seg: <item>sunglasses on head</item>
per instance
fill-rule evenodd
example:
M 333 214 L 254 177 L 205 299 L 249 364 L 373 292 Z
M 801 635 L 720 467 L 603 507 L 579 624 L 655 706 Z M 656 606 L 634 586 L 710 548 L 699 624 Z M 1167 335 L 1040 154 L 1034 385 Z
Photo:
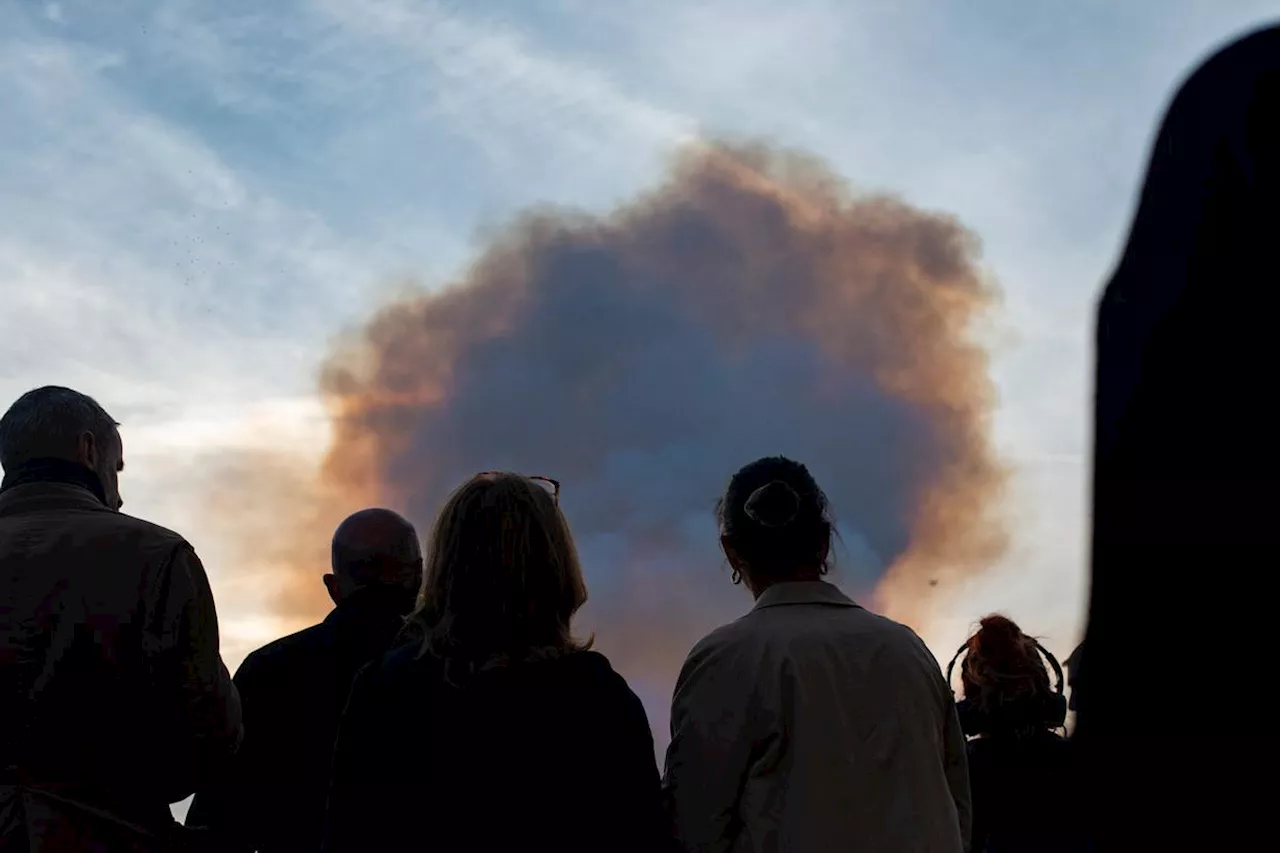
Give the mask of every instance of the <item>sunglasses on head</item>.
M 557 504 L 560 491 L 560 481 L 551 478 L 540 476 L 525 476 L 525 478 L 547 492 Z M 486 471 L 488 472 L 482 472 L 477 476 L 484 477 L 499 476 L 502 472 Z

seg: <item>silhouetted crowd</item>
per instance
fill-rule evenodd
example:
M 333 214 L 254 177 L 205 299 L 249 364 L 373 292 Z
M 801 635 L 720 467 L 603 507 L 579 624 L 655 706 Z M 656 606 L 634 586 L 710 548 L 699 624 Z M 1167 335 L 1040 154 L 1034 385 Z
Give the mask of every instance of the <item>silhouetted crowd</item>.
M 1244 750 L 1194 749 L 1203 762 L 1224 768 L 1198 785 L 1142 771 L 1169 759 L 1168 722 L 1130 675 L 1144 625 L 1166 628 L 1187 620 L 1186 586 L 1124 588 L 1122 571 L 1243 564 L 1269 540 L 1275 478 L 1250 477 L 1274 458 L 1255 451 L 1275 438 L 1250 397 L 1268 341 L 1222 292 L 1275 270 L 1258 251 L 1274 236 L 1280 108 L 1280 29 L 1270 28 L 1217 53 L 1182 89 L 1160 134 L 1131 241 L 1100 310 L 1093 573 L 1088 634 L 1065 668 L 1007 617 L 988 615 L 944 669 L 911 629 L 864 609 L 826 580 L 833 526 L 825 495 L 803 464 L 780 456 L 756 459 L 731 477 L 716 514 L 731 577 L 755 598 L 748 614 L 711 632 L 688 653 L 671 700 L 671 741 L 660 773 L 645 709 L 622 677 L 570 627 L 588 594 L 556 480 L 505 472 L 481 472 L 460 485 L 438 512 L 423 554 L 413 525 L 387 509 L 366 509 L 343 521 L 332 537 L 332 572 L 323 578 L 335 608 L 323 622 L 251 653 L 233 679 L 221 661 L 214 600 L 201 561 L 182 536 L 122 513 L 117 477 L 124 466 L 118 424 L 89 396 L 51 385 L 24 394 L 0 419 L 0 851 L 556 850 L 561 851 L 1071 851 L 1092 849 L 1113 820 L 1134 838 L 1159 830 L 1212 832 L 1220 849 L 1244 849 L 1236 822 L 1267 811 L 1257 800 L 1230 812 L 1248 786 L 1226 769 L 1249 758 Z M 1206 703 L 1198 728 L 1224 743 L 1234 720 L 1267 762 L 1275 747 L 1265 703 Z M 1199 642 L 1187 655 L 1213 654 L 1214 677 L 1237 685 L 1257 664 Z M 174 823 L 169 805 L 195 794 L 185 827 Z M 1202 375 L 1195 363 L 1223 354 L 1230 369 Z M 1191 787 L 1204 808 L 1169 813 Z M 1079 694 L 1079 723 L 1069 739 L 1063 725 Z M 1216 345 L 1194 353 L 1185 342 L 1204 339 Z M 949 682 L 959 664 L 959 700 Z
M 332 536 L 332 572 L 322 578 L 335 606 L 324 622 L 254 651 L 232 679 L 220 660 L 213 597 L 199 559 L 181 536 L 118 512 L 122 445 L 116 422 L 92 399 L 68 388 L 44 387 L 23 395 L 0 420 L 0 566 L 7 593 L 4 619 L 5 751 L 13 786 L 4 813 L 6 838 L 24 832 L 42 849 L 181 849 L 238 851 L 499 850 L 531 847 L 564 851 L 821 850 L 844 838 L 874 850 L 1022 849 L 1082 849 L 1061 820 L 1048 820 L 1027 791 L 1053 785 L 1057 809 L 1071 794 L 1062 675 L 1052 685 L 1038 645 L 1007 619 L 989 616 L 962 650 L 960 703 L 931 652 L 909 628 L 863 609 L 826 580 L 833 529 L 826 497 L 805 466 L 782 456 L 759 459 L 734 474 L 716 512 L 730 575 L 756 599 L 749 614 L 710 633 L 691 650 L 676 683 L 665 772 L 659 775 L 649 722 L 639 699 L 604 657 L 570 631 L 588 592 L 555 480 L 503 472 L 480 473 L 461 485 L 443 505 L 423 556 L 414 526 L 389 509 L 365 509 L 345 519 Z M 195 792 L 185 828 L 173 824 L 168 805 Z

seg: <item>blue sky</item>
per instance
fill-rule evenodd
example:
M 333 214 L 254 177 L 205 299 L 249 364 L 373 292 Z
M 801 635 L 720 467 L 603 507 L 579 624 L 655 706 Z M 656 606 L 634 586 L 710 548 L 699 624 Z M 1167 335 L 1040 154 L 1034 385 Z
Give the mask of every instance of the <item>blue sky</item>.
M 207 460 L 256 446 L 287 445 L 313 457 L 324 447 L 324 423 L 315 401 L 316 364 L 334 340 L 411 279 L 436 287 L 462 271 L 484 234 L 527 206 L 547 203 L 602 210 L 654 183 L 676 144 L 700 134 L 758 137 L 820 155 L 859 187 L 894 191 L 916 205 L 953 212 L 978 233 L 1006 301 L 987 330 L 1002 400 L 995 428 L 1001 450 L 1019 468 L 1005 505 L 1016 540 L 1006 560 L 920 626 L 936 650 L 950 649 L 982 610 L 1003 607 L 1066 653 L 1078 634 L 1083 582 L 1092 303 L 1123 238 L 1155 122 L 1179 78 L 1222 40 L 1280 15 L 1278 0 L 1081 0 L 1046 2 L 647 0 L 445 3 L 404 0 L 283 0 L 273 3 L 3 1 L 0 17 L 0 401 L 50 381 L 92 392 L 124 423 L 130 466 L 123 486 L 130 510 L 184 531 L 206 557 L 219 599 L 230 663 L 278 628 L 262 613 L 260 590 L 231 587 L 218 573 L 227 552 L 198 499 Z

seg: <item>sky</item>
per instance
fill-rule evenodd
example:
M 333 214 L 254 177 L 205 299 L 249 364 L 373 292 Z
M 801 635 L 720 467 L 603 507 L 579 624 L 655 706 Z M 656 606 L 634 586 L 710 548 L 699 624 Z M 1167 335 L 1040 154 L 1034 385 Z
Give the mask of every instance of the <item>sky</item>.
M 327 449 L 328 425 L 317 391 L 317 367 L 334 346 L 409 285 L 437 288 L 460 277 L 487 237 L 524 209 L 546 204 L 605 211 L 660 181 L 677 146 L 700 137 L 758 139 L 812 153 L 860 189 L 892 191 L 916 207 L 953 214 L 983 240 L 983 262 L 1004 296 L 982 331 L 1001 398 L 992 428 L 998 450 L 1015 470 L 1001 506 L 1013 543 L 991 570 L 956 589 L 918 629 L 944 661 L 985 611 L 1005 611 L 1065 658 L 1080 636 L 1084 595 L 1093 303 L 1123 240 L 1156 121 L 1178 81 L 1221 41 L 1280 16 L 1278 0 L 1074 0 L 1043 3 L 837 0 L 647 0 L 445 3 L 406 0 L 116 3 L 0 1 L 0 402 L 41 384 L 69 384 L 98 398 L 125 426 L 127 511 L 179 530 L 191 540 L 210 569 L 229 666 L 284 628 L 267 608 L 264 584 L 229 569 L 243 547 L 210 517 L 209 490 L 239 501 L 224 462 L 283 447 L 313 465 Z

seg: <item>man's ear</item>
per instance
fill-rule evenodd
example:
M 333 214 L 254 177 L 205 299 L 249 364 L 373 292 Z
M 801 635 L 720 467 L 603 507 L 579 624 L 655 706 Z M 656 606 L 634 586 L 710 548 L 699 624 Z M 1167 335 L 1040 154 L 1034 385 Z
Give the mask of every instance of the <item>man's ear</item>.
M 334 574 L 330 573 L 323 576 L 323 581 L 331 599 L 335 605 L 339 604 L 342 597 L 338 579 Z
M 80 434 L 77 441 L 77 461 L 94 471 L 98 470 L 100 459 L 101 450 L 97 445 L 92 432 L 86 431 Z

